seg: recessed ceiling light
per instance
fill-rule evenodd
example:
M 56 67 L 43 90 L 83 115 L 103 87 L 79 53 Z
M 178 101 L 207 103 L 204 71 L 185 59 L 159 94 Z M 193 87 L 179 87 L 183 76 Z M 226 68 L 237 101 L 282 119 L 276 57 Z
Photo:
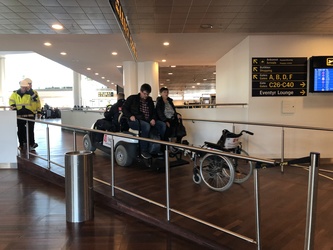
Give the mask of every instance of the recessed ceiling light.
M 122 66 L 120 65 L 115 66 L 118 68 L 122 68 Z
M 171 65 L 172 68 L 175 68 L 177 66 L 175 65 Z
M 216 73 L 217 72 L 213 72 L 214 76 Z
M 195 86 L 192 86 L 192 88 L 195 88 Z
M 44 45 L 46 46 L 50 46 L 53 45 L 49 42 L 45 42 Z
M 95 75 L 99 75 L 100 74 L 96 72 Z
M 67 53 L 66 52 L 62 52 L 59 54 L 63 55 L 67 55 Z
M 162 62 L 166 62 L 166 59 L 162 59 Z
M 92 69 L 88 67 L 87 70 L 90 71 Z
M 208 79 L 204 78 L 203 81 L 206 81 Z
M 112 82 L 111 84 L 113 85 L 115 83 Z
M 115 52 L 110 53 L 113 55 L 117 55 L 119 53 Z
M 168 75 L 173 75 L 173 73 L 171 72 L 169 72 Z
M 166 81 L 170 81 L 170 79 L 166 79 Z
M 63 26 L 60 24 L 53 24 L 52 27 L 54 29 L 59 30 L 63 29 Z
M 169 42 L 164 42 L 163 45 L 165 46 L 169 46 Z
M 202 83 L 198 82 L 197 81 L 197 85 L 200 85 Z
M 110 82 L 110 80 L 107 80 L 107 82 Z
M 103 76 L 100 78 L 105 79 L 105 77 Z

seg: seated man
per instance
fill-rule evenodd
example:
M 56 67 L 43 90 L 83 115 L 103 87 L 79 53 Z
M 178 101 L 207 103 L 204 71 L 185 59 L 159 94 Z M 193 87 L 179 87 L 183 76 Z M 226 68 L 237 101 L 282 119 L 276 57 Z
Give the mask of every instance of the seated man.
M 157 121 L 155 116 L 154 105 L 152 98 L 148 95 L 151 93 L 151 86 L 145 82 L 141 87 L 139 93 L 134 95 L 129 96 L 125 102 L 122 109 L 123 113 L 128 119 L 128 124 L 130 128 L 136 130 L 140 130 L 140 136 L 148 139 L 151 127 L 155 127 L 157 130 L 161 138 L 164 138 L 166 127 L 165 122 Z M 144 141 L 140 141 L 141 156 L 147 159 L 151 158 L 151 154 L 148 151 L 149 146 L 149 142 Z
M 114 132 L 119 132 L 121 128 L 118 120 L 119 116 L 122 111 L 122 107 L 125 101 L 125 97 L 124 93 L 118 93 L 117 96 L 117 103 L 113 104 L 110 109 L 105 111 L 104 114 L 105 120 L 110 122 L 110 129 L 106 129 L 106 130 Z M 122 128 L 122 130 L 127 130 L 124 128 Z
M 117 98 L 117 103 L 113 104 L 109 110 L 108 107 L 104 113 L 105 118 L 97 120 L 95 124 L 95 128 L 99 130 L 101 130 L 113 132 L 119 132 L 120 130 L 120 125 L 118 121 L 119 116 L 122 109 L 123 104 L 125 101 L 125 95 L 122 93 L 118 93 Z M 93 135 L 94 141 L 95 141 L 99 142 L 103 140 L 103 134 L 101 133 L 94 133 L 94 137 Z M 122 126 L 122 130 L 127 129 Z

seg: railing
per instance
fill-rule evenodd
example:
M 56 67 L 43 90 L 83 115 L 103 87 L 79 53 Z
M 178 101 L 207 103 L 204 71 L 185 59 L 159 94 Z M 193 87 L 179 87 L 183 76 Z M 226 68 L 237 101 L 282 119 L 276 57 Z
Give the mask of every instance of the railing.
M 178 109 L 184 109 L 201 108 L 212 108 L 223 107 L 238 106 L 245 107 L 249 104 L 245 103 L 236 103 L 218 104 L 208 104 L 194 103 L 190 103 L 188 104 L 180 105 L 176 105 L 174 106 Z
M 166 217 L 167 221 L 170 221 L 170 212 L 177 214 L 195 221 L 220 231 L 234 236 L 243 240 L 257 245 L 257 249 L 261 249 L 260 230 L 260 206 L 258 169 L 264 167 L 282 165 L 273 160 L 257 158 L 253 157 L 240 155 L 226 152 L 207 149 L 167 142 L 163 142 L 145 138 L 134 137 L 130 135 L 101 131 L 104 134 L 111 135 L 112 141 L 110 150 L 111 156 L 111 183 L 95 178 L 93 179 L 100 183 L 110 186 L 112 191 L 112 196 L 115 196 L 115 189 L 160 207 L 166 209 Z M 249 161 L 256 162 L 256 167 L 254 170 L 254 188 L 255 210 L 255 223 L 256 239 L 252 239 L 246 236 L 237 233 L 200 219 L 170 207 L 170 194 L 169 194 L 170 178 L 169 158 L 168 147 L 170 146 L 176 147 L 195 152 L 200 151 L 206 153 L 233 158 L 238 159 L 244 159 Z M 119 137 L 146 141 L 165 145 L 165 160 L 166 200 L 165 204 L 160 203 L 137 194 L 128 190 L 122 188 L 115 185 L 115 161 L 113 151 L 114 153 L 114 136 Z M 318 153 L 310 153 L 311 163 L 309 174 L 307 213 L 306 224 L 305 249 L 312 249 L 314 234 L 314 220 L 316 204 L 317 182 L 319 155 Z M 56 126 L 73 130 L 73 150 L 77 151 L 76 135 L 77 131 L 83 131 L 97 132 L 99 131 L 85 128 L 46 122 L 37 120 L 34 122 L 46 124 L 46 134 L 47 158 L 44 158 L 38 155 L 28 151 L 28 156 L 33 155 L 48 162 L 48 169 L 51 170 L 51 163 L 61 167 L 65 167 L 55 162 L 51 162 L 50 147 L 49 126 Z M 28 123 L 29 119 L 19 118 L 19 119 L 27 121 L 27 145 L 29 145 Z
M 313 131 L 318 131 L 333 132 L 333 128 L 326 128 L 310 126 L 302 126 L 294 125 L 278 124 L 268 123 L 248 122 L 236 121 L 220 120 L 198 119 L 191 119 L 183 118 L 183 121 L 190 121 L 193 123 L 197 122 L 216 123 L 220 123 L 231 124 L 232 126 L 232 131 L 235 132 L 235 126 L 238 125 L 246 125 L 257 126 L 268 127 L 281 128 L 281 152 L 280 161 L 283 162 L 285 161 L 285 129 L 289 128 L 292 129 L 306 130 Z M 281 168 L 281 172 L 284 172 L 284 166 L 282 163 Z

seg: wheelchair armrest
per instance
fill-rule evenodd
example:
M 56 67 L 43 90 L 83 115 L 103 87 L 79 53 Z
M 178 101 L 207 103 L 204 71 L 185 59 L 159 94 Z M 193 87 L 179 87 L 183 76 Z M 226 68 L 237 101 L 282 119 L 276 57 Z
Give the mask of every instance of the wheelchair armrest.
M 209 142 L 204 142 L 205 144 L 206 145 L 211 148 L 218 149 L 218 150 L 222 150 L 223 148 L 219 145 L 215 143 Z

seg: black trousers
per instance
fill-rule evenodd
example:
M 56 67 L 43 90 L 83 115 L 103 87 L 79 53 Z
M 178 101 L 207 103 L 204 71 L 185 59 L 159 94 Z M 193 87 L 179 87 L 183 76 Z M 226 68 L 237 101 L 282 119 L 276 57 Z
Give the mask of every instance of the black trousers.
M 26 125 L 27 121 L 18 119 L 17 122 L 17 126 L 18 128 L 17 133 L 20 146 L 23 146 L 24 143 L 28 143 L 27 142 Z M 28 121 L 28 125 L 29 141 L 29 145 L 33 146 L 35 142 L 34 129 L 35 122 L 33 121 Z M 27 119 L 35 120 L 35 117 L 27 117 Z

